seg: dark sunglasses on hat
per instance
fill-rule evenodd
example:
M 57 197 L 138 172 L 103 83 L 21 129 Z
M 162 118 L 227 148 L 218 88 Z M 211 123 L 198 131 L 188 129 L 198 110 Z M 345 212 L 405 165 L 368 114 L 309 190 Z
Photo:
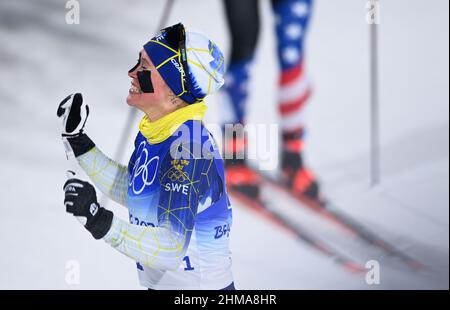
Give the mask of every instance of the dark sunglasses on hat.
M 184 73 L 184 80 L 185 88 L 186 92 L 190 93 L 190 89 L 189 80 L 187 76 L 188 72 L 188 66 L 186 44 L 186 33 L 184 25 L 181 22 L 172 26 L 162 29 L 161 32 L 164 36 L 170 47 L 176 50 L 180 53 L 180 59 L 181 63 Z

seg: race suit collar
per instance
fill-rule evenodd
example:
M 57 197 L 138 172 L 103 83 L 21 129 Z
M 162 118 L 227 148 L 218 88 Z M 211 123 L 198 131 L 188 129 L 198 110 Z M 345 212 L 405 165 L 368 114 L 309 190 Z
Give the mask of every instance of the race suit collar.
M 148 141 L 151 144 L 161 143 L 171 136 L 182 124 L 189 120 L 202 120 L 204 116 L 207 106 L 203 102 L 192 104 L 175 111 L 153 122 L 152 123 L 146 114 L 139 123 L 139 130 Z

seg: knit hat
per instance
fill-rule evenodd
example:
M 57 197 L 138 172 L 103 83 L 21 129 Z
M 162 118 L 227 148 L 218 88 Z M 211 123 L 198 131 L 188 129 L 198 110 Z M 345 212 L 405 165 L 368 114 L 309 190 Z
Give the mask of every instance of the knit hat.
M 152 61 L 158 71 L 167 84 L 176 95 L 185 101 L 190 104 L 202 101 L 205 97 L 219 89 L 224 83 L 224 73 L 225 69 L 224 58 L 222 53 L 217 45 L 203 34 L 196 31 L 187 31 L 181 23 L 173 26 L 163 29 L 160 34 L 153 38 L 144 45 L 144 49 Z M 188 72 L 187 77 L 184 71 Z

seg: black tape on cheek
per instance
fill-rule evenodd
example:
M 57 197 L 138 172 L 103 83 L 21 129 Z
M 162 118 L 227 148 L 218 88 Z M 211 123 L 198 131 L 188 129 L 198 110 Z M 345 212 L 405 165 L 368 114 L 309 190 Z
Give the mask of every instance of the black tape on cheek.
M 140 61 L 138 61 L 136 65 L 127 72 L 130 73 L 134 72 L 139 65 L 140 65 Z
M 143 93 L 152 93 L 155 91 L 154 90 L 151 79 L 151 71 L 149 70 L 145 70 L 143 71 L 138 71 L 137 74 L 140 87 Z

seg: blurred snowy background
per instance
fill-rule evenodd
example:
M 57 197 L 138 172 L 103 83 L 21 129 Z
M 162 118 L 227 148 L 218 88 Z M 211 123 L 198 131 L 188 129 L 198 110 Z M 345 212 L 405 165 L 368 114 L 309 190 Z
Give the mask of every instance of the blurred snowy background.
M 311 228 L 328 230 L 320 235 L 354 257 L 379 260 L 381 265 L 380 284 L 369 286 L 362 275 L 350 274 L 336 265 L 333 261 L 288 235 L 259 216 L 236 203 L 231 238 L 236 286 L 241 289 L 354 289 L 449 288 L 449 116 L 448 43 L 449 2 L 445 0 L 382 0 L 379 38 L 380 68 L 381 184 L 375 188 L 369 187 L 369 32 L 366 20 L 366 0 L 317 0 L 307 43 L 308 67 L 314 81 L 315 93 L 308 108 L 307 158 L 321 180 L 326 195 L 348 213 L 424 264 L 427 270 L 420 273 L 411 272 L 376 250 L 355 242 L 347 243 L 344 236 L 322 223 Z M 92 110 L 86 131 L 105 153 L 113 157 L 130 108 L 125 103 L 129 85 L 128 70 L 135 62 L 139 49 L 153 35 L 164 6 L 164 0 L 80 0 L 80 25 L 67 25 L 65 19 L 67 11 L 64 0 L 0 0 L 0 289 L 142 289 L 138 284 L 135 263 L 100 241 L 96 241 L 64 210 L 62 187 L 68 165 L 60 139 L 60 124 L 55 114 L 58 103 L 69 93 L 81 91 Z M 262 28 L 251 87 L 249 122 L 277 122 L 276 94 L 277 71 L 273 22 L 269 1 L 261 0 Z M 218 0 L 176 1 L 166 26 L 181 21 L 190 26 L 205 31 L 228 55 L 229 41 L 222 3 Z M 75 260 L 80 266 L 80 284 L 74 285 L 65 282 L 70 260 Z M 207 122 L 213 123 L 219 120 L 220 105 L 215 97 L 208 100 Z M 108 204 L 114 211 L 127 219 L 124 208 Z M 296 219 L 308 228 L 312 214 Z M 126 149 L 127 157 L 133 148 L 131 135 Z

